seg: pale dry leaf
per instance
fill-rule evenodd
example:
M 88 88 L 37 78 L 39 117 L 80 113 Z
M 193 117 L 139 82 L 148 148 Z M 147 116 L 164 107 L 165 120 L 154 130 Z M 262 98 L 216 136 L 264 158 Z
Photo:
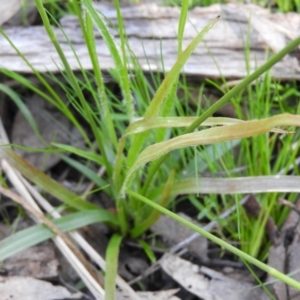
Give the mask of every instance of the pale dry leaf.
M 174 253 L 180 250 L 181 255 L 185 253 L 187 248 L 186 247 L 183 251 L 182 249 L 192 242 L 193 241 L 197 239 L 202 236 L 199 233 L 193 232 L 193 234 L 184 238 L 185 239 L 181 241 L 175 245 L 171 247 L 170 252 Z M 155 263 L 148 269 L 145 270 L 142 275 L 136 277 L 134 280 L 130 281 L 130 284 L 133 284 L 143 279 L 145 277 L 143 276 L 148 276 L 154 272 L 155 271 L 159 269 L 159 261 L 164 258 L 163 257 Z M 232 213 L 236 211 L 236 205 L 233 205 L 233 206 L 221 214 L 219 217 L 220 220 L 228 218 Z M 214 220 L 203 226 L 203 229 L 209 232 L 219 224 L 218 222 Z M 242 199 L 238 205 L 242 205 L 248 200 L 249 196 L 247 196 Z
M 270 247 L 268 257 L 268 265 L 272 267 L 281 272 L 284 272 L 285 267 L 286 251 L 285 246 L 284 248 L 283 244 L 279 244 L 279 245 Z M 272 287 L 274 291 L 274 292 L 278 298 L 278 300 L 287 300 L 287 288 L 286 284 L 280 281 L 273 279 L 275 278 L 269 275 L 267 280 L 268 282 L 272 282 Z
M 229 278 L 221 273 L 205 267 L 200 267 L 186 260 L 184 260 L 174 255 L 169 254 L 165 254 L 163 259 L 161 260 L 160 264 L 164 271 L 188 291 L 204 300 L 254 300 L 252 299 L 261 300 L 267 300 L 269 299 L 265 292 L 259 288 L 254 288 L 254 286 L 247 282 L 244 282 L 240 280 L 236 280 Z
M 270 247 L 269 252 L 268 262 L 269 266 L 276 268 L 279 271 L 286 274 L 291 274 L 290 277 L 300 282 L 300 255 L 299 251 L 300 245 L 300 217 L 298 213 L 294 211 L 291 211 L 282 228 L 273 246 Z M 274 291 L 279 300 L 298 299 L 300 298 L 300 292 L 280 281 L 276 280 L 273 284 Z M 296 209 L 300 210 L 300 202 L 299 199 L 295 205 Z M 269 275 L 268 277 L 268 281 L 273 281 L 275 278 Z
M 247 215 L 253 217 L 258 220 L 263 216 L 267 216 L 268 215 L 266 209 L 262 207 L 259 201 L 254 194 L 250 194 L 249 198 L 248 199 L 243 206 Z M 272 243 L 276 239 L 277 227 L 273 219 L 270 215 L 268 217 L 265 224 L 265 229 L 267 236 Z
M 71 299 L 82 299 L 82 293 L 71 294 L 65 287 L 52 285 L 51 283 L 29 277 L 14 276 L 12 277 L 4 277 L 0 276 L 0 291 L 1 299 L 20 299 L 24 300 L 41 299 L 45 300 L 62 299 L 66 298 Z
M 277 175 L 273 176 L 252 176 L 246 177 L 224 178 L 199 177 L 198 179 L 192 178 L 179 180 L 175 182 L 172 191 L 172 195 L 188 194 L 192 193 L 199 194 L 240 194 L 259 193 L 282 192 L 300 192 L 300 176 L 294 176 Z
M 180 223 L 169 217 L 165 215 L 161 215 L 158 221 L 151 227 L 151 231 L 156 234 L 160 235 L 167 246 L 171 247 L 181 242 L 194 233 L 194 231 L 188 228 Z M 189 251 L 195 255 L 203 259 L 207 259 L 207 251 L 208 243 L 206 237 L 200 236 L 190 243 L 186 245 Z M 195 223 L 193 220 L 186 215 L 182 213 L 178 214 L 184 218 Z M 196 224 L 200 227 L 200 224 Z
M 162 291 L 154 292 L 137 292 L 137 293 L 141 299 L 146 300 L 178 300 L 181 299 L 173 295 L 179 291 L 179 289 L 173 289 L 171 290 Z
M 18 0 L 21 4 L 20 8 L 16 12 L 9 20 L 5 22 L 5 26 L 27 26 L 31 24 L 35 21 L 38 14 L 38 13 L 37 9 L 35 5 L 35 0 Z M 8 3 L 12 1 L 6 1 Z
M 22 0 L 9 0 L 11 1 L 4 0 L 0 0 L 0 8 L 1 6 L 0 15 L 0 26 L 7 21 L 18 12 L 18 11 L 21 7 L 22 3 Z
M 2 263 L 1 270 L 5 272 L 8 276 L 27 276 L 42 279 L 49 279 L 54 278 L 59 276 L 58 269 L 59 263 L 56 257 L 53 243 L 49 241 L 50 242 L 43 243 L 39 245 L 28 248 L 6 259 Z
M 13 226 L 7 226 L 6 224 L 0 223 L 0 240 L 1 240 L 7 237 L 11 234 L 13 230 Z
M 181 299 L 173 295 L 179 291 L 179 289 L 173 289 L 171 290 L 160 291 L 154 292 L 137 292 L 138 297 L 142 300 L 177 300 Z M 116 299 L 119 300 L 129 300 L 128 295 L 128 294 L 118 290 L 117 293 Z
M 131 280 L 141 273 L 146 269 L 149 267 L 148 263 L 142 258 L 132 254 L 133 253 L 127 253 L 123 250 L 120 254 L 119 258 L 118 267 L 118 274 L 123 278 L 128 281 Z

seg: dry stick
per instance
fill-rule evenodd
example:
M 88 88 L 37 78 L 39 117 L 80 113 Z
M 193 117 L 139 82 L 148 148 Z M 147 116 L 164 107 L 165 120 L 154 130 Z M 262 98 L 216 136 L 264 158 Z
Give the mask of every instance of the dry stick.
M 173 253 L 173 254 L 178 251 L 179 251 L 176 255 L 181 256 L 186 253 L 189 249 L 181 249 L 193 241 L 201 235 L 197 233 L 195 233 L 183 241 L 171 247 L 169 253 Z M 131 285 L 139 281 L 145 277 L 148 276 L 160 268 L 160 267 L 159 263 L 164 259 L 163 255 L 159 260 L 152 265 L 145 271 L 143 273 L 127 283 Z M 236 205 L 233 205 L 232 207 L 220 215 L 219 219 L 224 219 L 226 218 L 232 213 L 236 210 Z M 204 226 L 203 229 L 207 231 L 211 231 L 218 223 L 217 221 L 211 221 L 211 222 Z M 244 205 L 242 204 L 246 203 L 250 196 L 248 195 L 242 199 L 239 204 L 240 205 Z
M 97 299 L 104 299 L 104 290 L 94 278 L 87 270 L 84 266 L 83 262 L 78 258 L 76 256 L 72 250 L 68 247 L 66 242 L 59 236 L 52 238 L 56 245 L 72 264 L 74 268 L 85 282 L 87 286 L 93 294 Z M 6 160 L 2 159 L 1 161 L 1 166 L 9 180 L 13 183 L 19 194 L 21 194 L 24 199 L 20 198 L 27 204 L 25 204 L 28 209 L 29 206 L 31 211 L 33 209 L 40 214 L 42 214 L 42 212 L 22 182 L 22 176 L 16 171 L 12 168 Z M 9 142 L 1 119 L 0 117 L 0 136 L 4 139 L 6 144 L 10 143 Z M 3 144 L 2 140 L 0 138 L 0 144 Z M 37 218 L 37 215 L 34 216 Z M 36 220 L 39 222 L 39 219 Z
M 86 268 L 93 276 L 96 281 L 98 281 L 102 287 L 104 286 L 103 281 L 99 280 L 99 277 L 97 273 L 92 269 L 90 265 L 80 251 L 76 248 L 72 242 L 64 233 L 60 231 L 58 227 L 55 225 L 48 219 L 39 211 L 31 206 L 21 197 L 10 190 L 4 188 L 0 186 L 0 193 L 4 195 L 14 201 L 18 203 L 22 206 L 30 213 L 31 213 L 36 222 L 45 224 L 55 235 L 60 237 L 75 254 L 81 261 Z
M 69 233 L 74 241 L 78 242 L 77 243 L 102 270 L 106 271 L 106 265 L 105 261 L 85 239 L 84 239 L 78 232 L 74 231 Z M 32 195 L 33 195 L 41 206 L 55 218 L 60 218 L 61 216 L 49 203 L 44 197 L 39 194 L 37 190 L 32 187 L 24 178 L 23 182 Z M 116 282 L 119 288 L 127 292 L 131 300 L 140 300 L 140 298 L 130 286 L 118 275 L 117 276 Z
M 17 177 L 16 179 L 24 183 L 17 186 L 19 192 L 26 195 L 26 201 L 29 201 L 31 205 L 39 211 L 39 208 L 32 198 L 31 195 L 35 198 L 43 208 L 46 211 L 54 218 L 60 218 L 61 216 L 49 203 L 26 179 L 19 174 L 19 176 L 15 175 L 18 173 L 14 170 L 13 171 L 6 161 L 1 161 L 5 166 L 6 172 L 9 173 L 13 181 L 13 177 Z M 93 260 L 104 272 L 106 268 L 106 264 L 104 260 L 86 241 L 79 233 L 74 231 L 75 232 L 69 232 L 71 236 L 77 243 Z M 140 298 L 130 286 L 117 274 L 117 284 L 121 290 L 126 291 L 129 296 L 131 300 L 140 300 Z M 75 256 L 68 247 L 66 250 L 66 245 L 61 241 L 59 237 L 55 237 L 54 241 L 59 243 L 58 247 L 64 247 L 64 250 L 67 251 L 69 256 Z M 8 138 L 4 129 L 2 122 L 0 117 L 0 135 L 3 139 L 8 145 Z M 104 295 L 100 295 L 101 298 L 96 299 L 103 299 Z
M 73 262 L 73 266 L 80 275 L 85 282 L 92 293 L 99 299 L 104 299 L 104 291 L 95 279 L 90 274 L 84 266 L 83 263 L 74 253 L 66 243 L 66 242 L 61 236 L 57 236 L 52 238 L 57 246 L 68 259 L 68 260 Z M 22 205 L 24 204 L 25 209 L 32 213 L 34 218 L 39 224 L 40 220 L 45 221 L 44 223 L 48 225 L 49 220 L 41 220 L 44 216 L 39 219 L 39 218 L 42 213 L 34 201 L 35 205 L 32 205 L 26 202 L 20 197 L 21 199 L 14 197 L 15 194 L 8 193 L 9 191 L 1 189 L 1 192 L 5 193 L 8 196 L 15 200 Z M 9 179 L 15 181 L 19 179 L 13 169 L 11 169 L 9 165 L 6 161 L 2 161 L 2 165 Z M 20 187 L 26 191 L 24 194 L 26 198 L 30 198 L 32 199 L 30 195 L 23 185 L 19 185 L 16 187 L 20 189 Z M 50 227 L 59 234 L 55 228 L 52 226 Z M 21 200 L 20 202 L 17 200 Z
M 300 211 L 295 204 L 290 202 L 287 200 L 283 198 L 280 198 L 279 197 L 278 202 L 284 206 L 286 206 L 290 208 L 300 216 Z
M 95 272 L 95 271 L 91 266 L 86 259 L 78 249 L 67 236 L 67 235 L 60 231 L 59 228 L 48 219 L 39 211 L 28 204 L 23 198 L 11 191 L 0 186 L 0 192 L 4 195 L 23 206 L 26 210 L 32 214 L 37 223 L 42 223 L 46 225 L 53 233 L 61 238 L 74 253 L 99 284 L 104 288 L 104 280 L 99 279 L 99 274 Z

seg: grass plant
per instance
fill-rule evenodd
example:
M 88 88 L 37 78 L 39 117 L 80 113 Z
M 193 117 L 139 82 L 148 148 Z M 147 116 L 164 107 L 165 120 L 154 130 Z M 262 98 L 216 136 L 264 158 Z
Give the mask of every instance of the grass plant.
M 254 0 L 250 2 L 264 7 L 271 8 L 278 10 L 282 12 L 286 12 L 295 11 L 299 12 L 300 7 L 300 3 L 299 0 L 276 0 L 271 2 L 267 0 Z M 220 4 L 218 3 L 225 4 L 229 2 L 225 0 L 187 0 L 187 5 L 191 8 L 198 6 L 209 6 L 213 4 Z M 181 1 L 177 0 L 164 0 L 162 4 L 169 5 L 174 5 L 176 6 L 181 5 Z M 241 0 L 236 1 L 242 3 L 244 2 Z
M 89 0 L 82 0 L 83 13 L 77 1 L 72 1 L 72 9 L 77 15 L 93 66 L 95 85 L 91 84 L 89 74 L 82 68 L 82 81 L 75 76 L 51 28 L 49 17 L 41 0 L 35 0 L 45 28 L 63 63 L 63 73 L 69 84 L 65 90 L 68 94 L 69 103 L 64 103 L 46 80 L 46 76 L 32 70 L 48 93 L 39 90 L 23 76 L 7 70 L 1 71 L 40 95 L 65 114 L 81 134 L 86 144 L 86 149 L 78 149 L 70 145 L 52 144 L 62 153 L 72 153 L 105 169 L 105 176 L 100 179 L 95 171 L 65 156 L 63 159 L 79 170 L 95 184 L 95 189 L 104 188 L 104 192 L 115 201 L 116 214 L 100 208 L 69 191 L 47 176 L 30 165 L 5 146 L 0 148 L 0 155 L 26 177 L 62 202 L 68 215 L 54 222 L 64 232 L 95 222 L 107 222 L 116 232 L 111 238 L 107 251 L 106 285 L 107 299 L 113 299 L 117 266 L 117 256 L 123 239 L 129 237 L 137 239 L 153 225 L 162 213 L 166 214 L 236 255 L 242 260 L 252 264 L 290 285 L 300 290 L 300 283 L 265 264 L 268 243 L 264 230 L 267 219 L 270 215 L 280 226 L 289 211 L 280 209 L 276 203 L 279 194 L 261 194 L 257 196 L 263 211 L 258 218 L 250 218 L 241 206 L 233 217 L 221 223 L 223 229 L 229 239 L 242 242 L 239 249 L 183 219 L 168 209 L 187 186 L 192 186 L 196 192 L 186 196 L 198 211 L 199 219 L 217 220 L 221 212 L 240 200 L 241 195 L 217 197 L 213 195 L 200 199 L 201 190 L 197 188 L 197 181 L 201 181 L 202 171 L 223 172 L 228 177 L 245 177 L 263 175 L 289 174 L 298 175 L 296 169 L 289 170 L 299 150 L 298 133 L 293 135 L 277 128 L 284 126 L 292 130 L 300 126 L 299 104 L 292 108 L 285 103 L 292 95 L 298 95 L 295 82 L 288 90 L 282 83 L 273 82 L 268 70 L 300 44 L 300 38 L 295 39 L 233 88 L 229 90 L 214 104 L 204 111 L 198 105 L 196 114 L 190 115 L 191 108 L 179 100 L 175 92 L 180 85 L 188 95 L 188 87 L 180 80 L 180 73 L 184 64 L 209 30 L 218 20 L 213 20 L 199 33 L 186 49 L 182 49 L 182 39 L 189 5 L 182 5 L 178 31 L 178 59 L 160 85 L 156 86 L 157 78 L 152 82 L 142 73 L 134 56 L 128 56 L 129 50 L 118 0 L 114 1 L 118 18 L 117 30 L 120 37 L 118 41 L 113 36 L 104 17 L 96 11 Z M 93 25 L 99 30 L 115 62 L 115 68 L 111 73 L 121 89 L 122 102 L 113 95 L 106 86 L 95 48 Z M 50 230 L 38 225 L 0 242 L 0 260 L 9 256 L 12 248 L 18 251 L 53 236 Z M 212 118 L 213 114 L 230 101 L 234 104 L 238 119 Z M 34 127 L 34 121 L 18 97 L 10 90 L 0 84 L 0 89 L 13 99 Z M 89 125 L 96 144 L 92 141 L 69 108 L 77 110 Z M 154 262 L 155 257 L 145 242 L 139 241 Z M 93 103 L 88 102 L 83 92 L 83 87 L 92 95 Z M 289 201 L 294 202 L 296 198 L 295 194 L 282 193 Z M 204 91 L 204 83 L 198 90 L 201 95 Z M 136 67 L 129 72 L 129 62 Z M 183 186 L 174 193 L 174 186 Z M 236 174 L 232 171 L 241 168 Z M 1 28 L 2 34 L 9 40 Z

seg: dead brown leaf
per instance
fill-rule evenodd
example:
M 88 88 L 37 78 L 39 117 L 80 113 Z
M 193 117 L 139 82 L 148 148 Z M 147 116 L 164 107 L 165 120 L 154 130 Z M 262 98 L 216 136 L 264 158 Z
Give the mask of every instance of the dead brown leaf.
M 300 281 L 300 251 L 299 253 L 300 245 L 300 219 L 299 215 L 296 211 L 292 210 L 289 215 L 279 233 L 279 235 L 276 239 L 273 246 L 270 247 L 269 252 L 268 264 L 272 267 L 285 274 L 290 274 L 291 278 Z M 279 300 L 300 299 L 300 292 L 288 286 L 284 283 L 279 281 L 274 281 L 273 286 L 274 290 Z M 300 209 L 300 201 L 298 201 L 294 207 L 299 211 Z M 275 279 L 269 275 L 268 277 L 268 281 L 272 281 Z

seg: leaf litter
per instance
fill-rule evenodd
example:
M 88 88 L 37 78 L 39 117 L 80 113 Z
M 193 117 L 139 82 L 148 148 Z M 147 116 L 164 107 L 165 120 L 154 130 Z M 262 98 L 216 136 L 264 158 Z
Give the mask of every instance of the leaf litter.
M 13 294 L 14 298 L 31 299 L 46 299 L 49 294 L 56 298 L 64 298 L 77 299 L 83 295 L 79 293 L 73 295 L 64 288 L 31 278 L 25 276 L 29 276 L 45 278 L 57 276 L 57 263 L 53 253 L 50 254 L 47 244 L 45 249 L 43 245 L 32 248 L 6 260 L 2 266 L 2 270 L 6 270 L 11 277 L 1 277 L 0 293 L 3 297 L 7 291 L 15 289 Z M 179 285 L 195 295 L 205 300 L 216 299 L 229 300 L 242 299 L 269 299 L 261 287 L 242 279 L 235 280 L 222 273 L 203 266 L 199 266 L 172 254 L 165 254 L 159 263 L 163 270 L 179 283 Z M 286 273 L 295 273 L 294 278 L 300 280 L 296 270 L 300 269 L 298 256 L 299 242 L 299 214 L 293 211 L 280 232 L 273 240 L 274 245 L 270 248 L 269 259 L 269 264 Z M 152 231 L 161 236 L 170 248 L 192 234 L 192 232 L 163 216 L 160 221 L 152 227 Z M 19 112 L 16 118 L 12 136 L 14 143 L 21 144 L 21 140 L 28 141 L 28 146 L 39 148 L 41 144 L 31 139 L 34 135 Z M 63 138 L 63 134 L 46 117 L 44 109 L 41 105 L 38 112 L 44 115 L 35 115 L 39 128 L 46 129 L 44 139 L 50 143 L 55 135 L 62 139 L 55 141 L 68 144 L 68 139 Z M 185 246 L 192 254 L 206 260 L 208 243 L 202 236 Z M 180 299 L 174 295 L 179 289 L 172 289 L 167 291 L 151 292 L 137 292 L 139 299 Z M 279 300 L 283 300 L 298 296 L 297 292 L 280 282 L 271 283 Z M 26 157 L 31 163 L 41 169 L 49 169 L 60 160 L 50 157 L 46 164 L 44 159 L 35 154 L 34 158 Z M 58 114 L 50 110 L 59 120 L 63 125 L 69 128 L 70 124 Z M 36 114 L 34 98 L 27 105 L 33 114 Z M 119 291 L 117 299 L 128 299 L 128 293 Z M 50 270 L 34 270 L 44 262 Z M 148 267 L 143 261 L 137 268 L 144 269 Z M 128 260 L 124 259 L 124 265 L 128 264 L 130 256 L 128 256 Z M 275 278 L 269 277 L 269 281 L 273 282 Z M 21 273 L 25 277 L 14 276 Z M 21 155 L 26 156 L 22 151 L 18 150 Z M 33 253 L 41 254 L 40 258 Z M 269 226 L 273 228 L 270 219 Z M 28 273 L 22 273 L 21 269 Z M 21 297 L 18 290 L 22 292 Z M 51 268 L 55 269 L 54 273 Z M 40 103 L 40 99 L 36 99 Z

